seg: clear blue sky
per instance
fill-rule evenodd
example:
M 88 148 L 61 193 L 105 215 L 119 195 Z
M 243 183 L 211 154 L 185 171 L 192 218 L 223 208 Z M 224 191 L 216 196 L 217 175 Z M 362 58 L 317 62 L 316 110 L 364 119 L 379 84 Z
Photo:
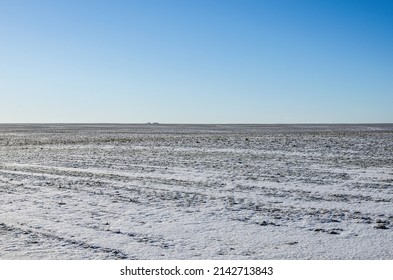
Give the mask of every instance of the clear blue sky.
M 393 1 L 331 0 L 322 1 L 232 0 L 187 0 L 93 1 L 77 0 L 37 1 L 1 0 L 0 5 L 0 122 L 110 122 L 133 123 L 148 122 L 177 123 L 306 123 L 393 122 Z

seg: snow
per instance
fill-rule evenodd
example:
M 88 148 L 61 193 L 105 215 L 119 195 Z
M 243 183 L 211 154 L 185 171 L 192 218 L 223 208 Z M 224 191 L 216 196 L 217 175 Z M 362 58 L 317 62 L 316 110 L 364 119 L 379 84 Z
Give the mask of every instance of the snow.
M 117 125 L 84 125 L 58 124 L 54 125 L 0 125 L 0 259 L 393 259 L 393 125 Z

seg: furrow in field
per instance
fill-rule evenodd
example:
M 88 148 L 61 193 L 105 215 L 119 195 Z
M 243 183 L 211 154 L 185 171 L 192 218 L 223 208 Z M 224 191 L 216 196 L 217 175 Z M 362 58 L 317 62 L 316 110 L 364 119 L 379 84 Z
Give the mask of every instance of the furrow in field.
M 285 225 L 297 226 L 306 220 L 316 223 L 338 223 L 352 220 L 358 223 L 372 224 L 380 217 L 388 218 L 390 224 L 390 218 L 380 214 L 377 207 L 372 213 L 366 213 L 354 210 L 357 206 L 348 206 L 348 200 L 341 196 L 332 194 L 332 199 L 313 196 L 306 197 L 307 192 L 300 191 L 294 199 L 293 191 L 279 192 L 274 187 L 256 190 L 251 190 L 255 197 L 259 197 L 262 199 L 253 199 L 249 192 L 244 194 L 235 191 L 213 191 L 211 187 L 207 193 L 194 192 L 192 187 L 182 188 L 179 184 L 165 185 L 161 182 L 157 184 L 149 182 L 145 188 L 137 185 L 124 184 L 114 181 L 84 180 L 80 178 L 73 181 L 61 181 L 57 184 L 52 184 L 52 188 L 63 191 L 69 190 L 75 196 L 80 196 L 80 192 L 94 197 L 93 201 L 104 198 L 108 203 L 122 203 L 126 209 L 130 204 L 137 203 L 144 207 L 148 207 L 160 205 L 164 207 L 175 207 L 181 209 L 193 209 L 201 205 L 212 205 L 219 206 L 227 211 L 225 218 L 263 225 Z M 299 207 L 299 204 L 309 201 L 308 207 Z M 355 196 L 350 198 L 358 204 L 359 197 Z M 49 188 L 48 184 L 43 184 L 42 189 Z M 42 178 L 46 178 L 45 174 L 36 174 Z M 53 181 L 53 173 L 48 175 Z M 289 203 L 292 197 L 295 203 Z M 242 213 L 240 219 L 236 213 Z M 59 203 L 67 203 L 59 199 Z M 62 179 L 66 177 L 57 175 Z M 213 214 L 216 207 L 211 210 Z M 34 189 L 39 188 L 35 185 Z M 96 207 L 96 204 L 90 206 Z M 358 208 L 362 209 L 364 205 Z

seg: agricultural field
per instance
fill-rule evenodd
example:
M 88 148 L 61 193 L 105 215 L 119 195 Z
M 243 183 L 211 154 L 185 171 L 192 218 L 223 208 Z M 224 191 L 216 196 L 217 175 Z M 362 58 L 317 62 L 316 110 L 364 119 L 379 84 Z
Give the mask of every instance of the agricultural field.
M 388 259 L 393 260 L 393 124 L 370 125 L 172 125 L 154 124 L 134 125 L 84 124 L 11 125 L 1 124 L 0 129 L 0 259 Z

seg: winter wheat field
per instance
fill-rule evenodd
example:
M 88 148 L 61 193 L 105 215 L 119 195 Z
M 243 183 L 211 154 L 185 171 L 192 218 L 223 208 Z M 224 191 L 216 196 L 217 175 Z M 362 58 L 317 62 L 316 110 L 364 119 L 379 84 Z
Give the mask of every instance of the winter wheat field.
M 393 259 L 393 125 L 152 125 L 4 125 L 0 126 L 0 259 Z

